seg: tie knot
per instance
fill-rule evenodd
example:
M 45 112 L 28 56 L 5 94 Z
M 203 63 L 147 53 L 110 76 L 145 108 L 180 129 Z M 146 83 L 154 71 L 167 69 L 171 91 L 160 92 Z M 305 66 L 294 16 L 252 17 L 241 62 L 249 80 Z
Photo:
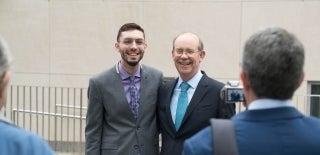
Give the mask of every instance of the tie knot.
M 135 76 L 130 76 L 129 79 L 130 79 L 130 83 L 133 84 L 134 84 Z
M 186 92 L 190 87 L 190 85 L 186 82 L 182 82 L 180 86 L 181 87 L 181 91 L 185 91 Z

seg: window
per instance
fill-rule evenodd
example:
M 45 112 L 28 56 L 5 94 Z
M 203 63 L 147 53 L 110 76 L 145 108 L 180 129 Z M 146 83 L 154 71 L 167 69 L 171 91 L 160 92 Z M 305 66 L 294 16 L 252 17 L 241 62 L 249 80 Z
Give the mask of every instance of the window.
M 320 82 L 310 82 L 308 86 L 309 87 L 310 97 L 309 95 L 310 107 L 310 115 L 313 116 L 320 118 Z

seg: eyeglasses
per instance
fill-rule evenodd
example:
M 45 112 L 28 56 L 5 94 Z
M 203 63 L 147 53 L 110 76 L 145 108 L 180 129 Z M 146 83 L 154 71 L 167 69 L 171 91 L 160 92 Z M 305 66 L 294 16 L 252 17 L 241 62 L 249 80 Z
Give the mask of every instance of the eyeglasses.
M 198 52 L 202 52 L 201 51 L 197 51 L 191 50 L 188 49 L 184 51 L 185 50 L 179 49 L 178 49 L 173 52 L 175 52 L 177 56 L 182 56 L 183 54 L 187 54 L 185 55 L 190 56 Z
M 130 45 L 133 44 L 134 41 L 136 44 L 137 45 L 144 45 L 145 43 L 144 39 L 138 39 L 127 38 L 123 39 L 122 41 L 119 41 L 126 45 Z

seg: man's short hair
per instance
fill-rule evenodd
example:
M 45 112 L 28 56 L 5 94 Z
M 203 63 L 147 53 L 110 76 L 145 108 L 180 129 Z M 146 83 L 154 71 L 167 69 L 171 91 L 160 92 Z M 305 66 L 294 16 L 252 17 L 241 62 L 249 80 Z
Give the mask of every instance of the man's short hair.
M 289 99 L 293 96 L 294 92 L 299 86 L 303 74 L 304 58 L 304 49 L 303 45 L 295 36 L 284 29 L 274 27 L 276 28 L 267 28 L 254 34 L 246 41 L 243 54 L 242 63 L 243 70 L 247 74 L 250 85 L 258 98 L 288 99 Z
M 119 30 L 117 36 L 117 42 L 119 42 L 119 40 L 121 33 L 125 31 L 138 30 L 142 32 L 143 34 L 144 39 L 145 37 L 144 29 L 139 25 L 135 23 L 127 23 L 123 25 L 122 25 Z

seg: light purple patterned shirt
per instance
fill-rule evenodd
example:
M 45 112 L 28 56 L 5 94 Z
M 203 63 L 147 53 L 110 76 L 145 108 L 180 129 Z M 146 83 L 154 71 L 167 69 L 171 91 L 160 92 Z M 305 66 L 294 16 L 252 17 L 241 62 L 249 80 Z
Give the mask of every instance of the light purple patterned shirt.
M 124 89 L 128 103 L 132 102 L 131 101 L 130 93 L 129 89 L 130 85 L 130 76 L 134 76 L 129 74 L 123 69 L 123 67 L 119 64 L 121 63 L 118 63 L 118 67 L 121 79 L 122 79 L 122 83 L 124 87 Z M 141 72 L 140 74 L 141 67 L 139 67 L 139 68 L 134 75 L 135 77 L 135 85 L 138 91 L 138 96 L 140 96 L 141 77 Z

